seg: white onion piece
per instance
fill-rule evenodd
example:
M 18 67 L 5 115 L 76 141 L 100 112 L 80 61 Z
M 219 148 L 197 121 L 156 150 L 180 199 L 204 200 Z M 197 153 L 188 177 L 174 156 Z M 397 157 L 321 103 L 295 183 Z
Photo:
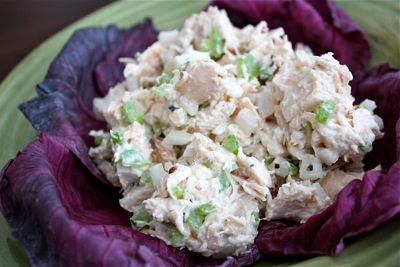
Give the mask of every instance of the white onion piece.
M 302 157 L 301 163 L 299 169 L 299 175 L 302 180 L 315 180 L 323 177 L 323 173 L 322 166 L 321 162 L 314 156 L 310 154 L 307 154 Z
M 274 97 L 274 93 L 271 88 L 265 88 L 264 90 L 257 94 L 255 95 L 257 96 L 256 101 L 258 108 L 257 110 L 260 115 L 262 119 L 265 119 L 273 114 L 274 114 L 275 110 L 276 103 Z
M 257 117 L 250 109 L 246 108 L 243 108 L 238 114 L 235 119 L 236 125 L 237 123 L 239 127 L 246 135 L 250 135 L 254 130 L 257 126 Z
M 167 146 L 170 145 L 184 145 L 188 143 L 193 139 L 193 135 L 188 133 L 185 131 L 171 130 L 167 135 L 162 142 L 162 144 Z
M 275 159 L 270 165 L 275 173 L 277 175 L 281 177 L 285 177 L 289 175 L 290 171 L 290 164 L 287 160 L 282 157 L 277 156 Z
M 189 115 L 194 116 L 197 114 L 199 108 L 199 104 L 184 95 L 180 99 L 179 105 L 180 103 L 180 105 Z
M 152 181 L 153 184 L 156 189 L 159 184 L 160 184 L 163 178 L 164 177 L 168 174 L 167 173 L 164 169 L 162 164 L 160 163 L 155 165 L 150 168 L 150 174 Z
M 178 36 L 179 33 L 178 30 L 172 30 L 170 31 L 161 31 L 158 36 L 158 40 L 164 45 L 167 46 L 173 44 L 176 40 Z

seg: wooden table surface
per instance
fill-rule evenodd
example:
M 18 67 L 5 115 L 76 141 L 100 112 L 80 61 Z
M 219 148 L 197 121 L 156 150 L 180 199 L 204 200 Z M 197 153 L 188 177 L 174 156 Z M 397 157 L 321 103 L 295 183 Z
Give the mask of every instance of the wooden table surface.
M 0 83 L 15 66 L 31 51 L 37 46 L 51 36 L 70 24 L 101 7 L 115 1 L 116 0 L 20 0 L 0 0 Z

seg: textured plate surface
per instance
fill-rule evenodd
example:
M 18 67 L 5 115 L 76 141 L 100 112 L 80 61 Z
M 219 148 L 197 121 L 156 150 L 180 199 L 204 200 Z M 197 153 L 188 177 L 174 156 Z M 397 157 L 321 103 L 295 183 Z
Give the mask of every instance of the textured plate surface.
M 107 6 L 101 9 L 71 25 L 49 39 L 29 54 L 7 77 L 0 85 L 0 131 L 2 138 L 0 138 L 0 167 L 2 167 L 31 141 L 36 138 L 36 133 L 17 108 L 19 104 L 31 98 L 35 95 L 34 89 L 36 84 L 42 81 L 50 63 L 74 31 L 79 28 L 93 26 L 103 26 L 109 24 L 115 24 L 121 27 L 128 27 L 142 20 L 146 17 L 151 17 L 157 29 L 171 29 L 179 27 L 182 23 L 191 13 L 200 11 L 206 3 L 205 1 L 159 1 L 120 1 Z M 268 258 L 254 266 L 400 266 L 400 215 L 394 219 L 362 237 L 350 241 L 343 254 L 337 257 L 324 256 L 308 258 Z M 373 58 L 368 67 L 372 67 L 388 61 L 392 67 L 400 68 L 400 6 L 398 0 L 378 1 L 369 1 L 357 0 L 347 1 L 337 1 L 366 32 L 372 46 Z M 29 266 L 27 258 L 21 245 L 11 235 L 11 230 L 0 213 L 0 267 L 7 266 Z

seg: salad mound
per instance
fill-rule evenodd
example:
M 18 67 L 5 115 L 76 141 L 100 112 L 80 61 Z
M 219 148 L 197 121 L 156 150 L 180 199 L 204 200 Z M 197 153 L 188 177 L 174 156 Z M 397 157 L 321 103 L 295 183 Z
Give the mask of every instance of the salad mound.
M 210 4 L 224 9 L 236 28 L 266 20 L 271 30 L 281 25 L 291 41 L 304 43 L 319 55 L 332 51 L 341 64 L 346 64 L 355 78 L 350 84 L 357 105 L 367 98 L 376 102 L 375 113 L 383 119 L 385 135 L 372 144 L 374 148 L 365 158 L 365 173 L 362 179 L 354 179 L 338 194 L 335 201 L 321 212 L 308 218 L 304 223 L 286 220 L 260 220 L 256 242 L 247 251 L 236 257 L 229 256 L 220 259 L 205 257 L 198 253 L 170 246 L 160 239 L 141 233 L 130 226 L 131 213 L 119 206 L 120 193 L 95 165 L 88 154 L 90 147 L 95 147 L 95 139 L 87 134 L 92 130 L 106 130 L 107 122 L 96 117 L 92 110 L 93 97 L 104 97 L 110 87 L 124 81 L 123 70 L 125 65 L 118 63 L 118 59 L 130 57 L 143 51 L 157 41 L 157 32 L 147 20 L 125 31 L 112 26 L 104 28 L 90 28 L 77 31 L 54 60 L 44 81 L 37 86 L 38 96 L 19 107 L 40 134 L 38 139 L 34 141 L 5 166 L 0 174 L 0 208 L 13 230 L 13 235 L 21 241 L 28 254 L 31 266 L 122 266 L 152 265 L 157 266 L 240 266 L 249 265 L 268 255 L 339 255 L 343 250 L 346 239 L 368 231 L 391 219 L 400 212 L 399 194 L 400 108 L 400 71 L 384 65 L 367 72 L 365 67 L 370 55 L 369 46 L 365 35 L 333 1 L 216 1 Z M 370 170 L 379 165 L 383 170 Z M 205 45 L 210 47 L 210 41 L 205 41 Z M 239 143 L 243 153 L 243 143 Z
M 372 148 L 372 141 L 383 136 L 380 130 L 383 126 L 382 119 L 372 113 L 376 106 L 374 101 L 366 100 L 354 107 L 349 82 L 354 77 L 345 65 L 340 65 L 330 52 L 316 57 L 308 47 L 299 45 L 294 49 L 281 27 L 270 31 L 265 21 L 239 29 L 232 25 L 225 11 L 211 6 L 207 11 L 196 14 L 187 19 L 182 29 L 160 33 L 156 42 L 134 58 L 121 59 L 126 65 L 124 71 L 125 81 L 113 87 L 104 98 L 95 98 L 93 103 L 94 113 L 107 121 L 110 130 L 90 131 L 97 145 L 89 149 L 89 154 L 112 184 L 122 189 L 123 197 L 120 201 L 121 207 L 133 213 L 131 220 L 135 229 L 159 238 L 171 245 L 201 253 L 205 256 L 222 257 L 243 254 L 255 242 L 259 220 L 287 219 L 302 223 L 334 202 L 337 194 L 351 181 L 364 175 L 362 159 Z

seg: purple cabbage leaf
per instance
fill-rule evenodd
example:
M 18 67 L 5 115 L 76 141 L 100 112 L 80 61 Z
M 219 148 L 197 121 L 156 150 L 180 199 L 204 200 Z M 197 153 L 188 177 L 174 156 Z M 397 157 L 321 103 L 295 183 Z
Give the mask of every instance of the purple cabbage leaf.
M 321 1 L 309 0 L 301 0 L 297 1 L 285 0 L 257 1 L 250 0 L 238 1 L 233 1 L 215 0 L 211 4 L 227 10 L 228 15 L 233 24 L 238 27 L 243 27 L 249 24 L 256 24 L 262 20 L 267 21 L 268 27 L 272 29 L 279 27 L 283 27 L 290 40 L 293 44 L 302 43 L 308 45 L 314 53 L 318 55 L 329 52 L 333 52 L 336 59 L 349 67 L 350 71 L 354 74 L 359 72 L 363 75 L 366 65 L 371 57 L 370 47 L 366 36 L 362 30 L 350 18 L 343 10 L 332 1 L 325 0 Z

